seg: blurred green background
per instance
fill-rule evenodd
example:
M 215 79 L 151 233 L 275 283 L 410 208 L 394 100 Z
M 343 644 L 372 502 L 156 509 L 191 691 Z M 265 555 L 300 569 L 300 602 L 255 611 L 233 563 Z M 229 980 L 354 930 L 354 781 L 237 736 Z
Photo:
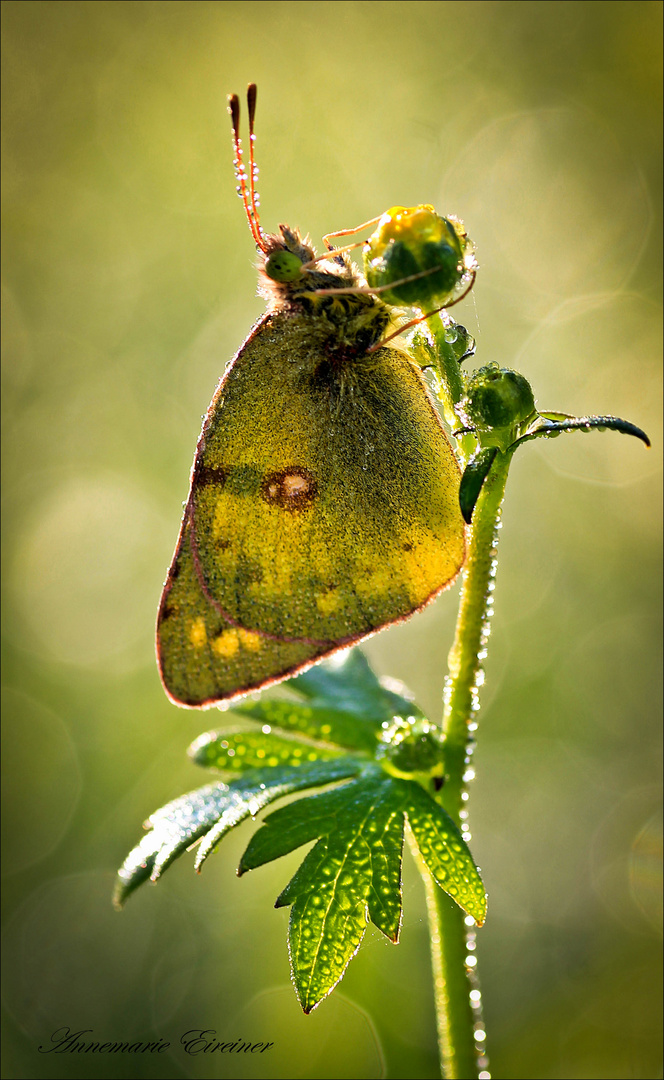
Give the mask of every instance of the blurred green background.
M 503 1078 L 656 1077 L 659 1068 L 659 935 L 661 828 L 659 815 L 660 377 L 660 2 L 56 2 L 4 3 L 4 758 L 4 1075 L 8 1077 L 435 1077 L 437 1061 L 423 896 L 415 871 L 406 866 L 403 941 L 397 950 L 370 931 L 339 990 L 305 1020 L 289 985 L 285 911 L 271 908 L 299 856 L 236 880 L 234 870 L 252 825 L 231 836 L 197 879 L 187 857 L 116 915 L 109 906 L 113 875 L 151 809 L 206 780 L 185 758 L 185 746 L 217 716 L 177 710 L 163 695 L 153 658 L 153 623 L 175 540 L 200 420 L 223 368 L 262 309 L 255 296 L 254 249 L 236 196 L 225 94 L 259 83 L 258 152 L 265 228 L 284 220 L 320 236 L 376 216 L 393 204 L 429 202 L 462 218 L 476 243 L 481 268 L 474 292 L 455 313 L 478 339 L 478 363 L 496 360 L 525 372 L 543 408 L 622 415 L 648 430 L 654 449 L 616 434 L 577 436 L 530 444 L 516 456 L 505 508 L 494 622 L 471 801 L 472 845 L 488 886 L 490 911 L 478 945 L 493 1076 Z M 431 715 L 437 717 L 456 607 L 455 590 L 407 624 L 373 638 L 366 650 L 379 673 L 404 678 Z M 43 1055 L 53 1031 L 64 1025 L 103 1040 L 163 1038 L 173 1044 L 168 1054 L 120 1059 Z M 221 1037 L 276 1041 L 269 1060 L 186 1057 L 177 1040 L 189 1028 L 214 1028 Z

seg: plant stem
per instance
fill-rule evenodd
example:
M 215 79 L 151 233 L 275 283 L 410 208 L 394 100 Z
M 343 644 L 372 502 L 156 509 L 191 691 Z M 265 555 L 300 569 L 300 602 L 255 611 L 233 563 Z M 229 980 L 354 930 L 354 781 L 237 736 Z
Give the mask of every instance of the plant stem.
M 479 1011 L 473 1010 L 469 994 L 477 985 L 466 966 L 467 948 L 467 929 L 464 923 L 464 913 L 437 884 L 425 867 L 421 867 L 425 884 L 434 986 L 434 1001 L 436 1014 L 441 1072 L 443 1080 L 474 1080 L 478 1075 L 478 1054 L 474 1038 L 474 1025 L 479 1017 Z
M 445 784 L 439 799 L 462 832 L 467 833 L 467 768 L 474 745 L 474 734 L 488 638 L 500 513 L 511 454 L 498 452 L 474 510 L 468 556 L 464 572 L 454 643 L 449 656 L 449 678 L 446 686 L 443 731 L 445 739 Z M 484 1071 L 481 1013 L 478 1000 L 474 1008 L 469 995 L 478 986 L 473 959 L 474 932 L 466 926 L 463 912 L 426 873 L 425 878 L 432 956 L 437 1023 L 442 1075 L 445 1080 L 472 1080 Z

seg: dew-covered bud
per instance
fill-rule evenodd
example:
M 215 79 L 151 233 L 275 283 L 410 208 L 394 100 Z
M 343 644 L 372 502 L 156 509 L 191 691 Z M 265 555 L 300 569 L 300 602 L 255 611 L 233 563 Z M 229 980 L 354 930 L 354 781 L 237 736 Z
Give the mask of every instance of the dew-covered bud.
M 478 434 L 482 446 L 498 446 L 504 451 L 517 436 L 520 426 L 535 417 L 535 401 L 530 385 L 523 375 L 515 371 L 491 364 L 479 369 L 469 377 L 466 386 L 466 395 L 459 404 L 458 412 L 463 421 Z
M 461 222 L 454 218 L 440 217 L 429 204 L 411 208 L 393 207 L 382 216 L 375 231 L 365 243 L 363 253 L 366 280 L 371 288 L 380 288 L 401 282 L 381 293 L 382 298 L 391 304 L 415 306 L 427 311 L 442 307 L 452 299 L 461 281 L 475 269 L 474 248 Z
M 442 761 L 442 739 L 438 729 L 426 720 L 417 720 L 413 718 L 395 717 L 392 723 L 385 727 L 381 734 L 377 755 L 389 770 L 398 774 L 409 775 L 416 772 L 428 773 Z

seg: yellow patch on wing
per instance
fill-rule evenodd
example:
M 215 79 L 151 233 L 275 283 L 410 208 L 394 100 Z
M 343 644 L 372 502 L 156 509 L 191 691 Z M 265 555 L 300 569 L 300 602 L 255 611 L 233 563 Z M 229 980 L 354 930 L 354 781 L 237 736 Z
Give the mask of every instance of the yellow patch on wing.
M 423 541 L 413 534 L 412 541 L 412 549 L 409 553 L 409 557 L 401 563 L 401 573 L 407 586 L 412 601 L 421 603 L 438 583 L 452 576 L 456 568 L 450 552 L 431 541 Z
M 261 649 L 262 641 L 261 634 L 241 628 L 237 632 L 240 643 L 245 649 L 252 652 L 256 652 Z
M 212 649 L 217 656 L 223 659 L 229 659 L 235 656 L 241 648 L 251 652 L 256 652 L 261 649 L 262 639 L 259 633 L 241 628 L 230 628 L 225 630 L 211 642 Z
M 341 590 L 338 587 L 316 596 L 316 605 L 320 613 L 326 616 L 338 610 L 342 602 Z
M 217 656 L 226 659 L 233 657 L 239 650 L 240 644 L 238 631 L 233 628 L 224 631 L 213 640 L 211 644 L 213 650 Z
M 207 640 L 207 633 L 204 618 L 199 616 L 192 623 L 189 632 L 189 636 L 192 646 L 196 649 L 202 648 L 205 644 Z
M 264 596 L 281 598 L 293 595 L 293 570 L 286 555 L 279 553 L 279 557 L 275 557 L 270 564 L 261 566 L 262 574 L 261 579 L 250 583 L 248 590 L 250 594 L 260 597 Z
M 365 597 L 382 596 L 389 595 L 393 584 L 393 574 L 390 565 L 380 564 L 373 567 L 363 567 L 354 583 L 355 590 L 358 595 Z
M 224 492 L 215 497 L 214 502 L 214 508 L 212 520 L 212 539 L 216 542 L 222 538 L 226 539 L 226 533 L 232 534 L 232 524 L 233 518 L 229 518 L 229 512 L 233 507 L 236 501 L 235 497 L 231 496 Z

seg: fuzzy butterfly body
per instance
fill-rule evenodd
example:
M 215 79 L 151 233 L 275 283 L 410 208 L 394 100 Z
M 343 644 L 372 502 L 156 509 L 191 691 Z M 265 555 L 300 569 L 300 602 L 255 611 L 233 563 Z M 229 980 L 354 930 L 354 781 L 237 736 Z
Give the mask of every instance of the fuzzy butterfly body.
M 158 616 L 157 649 L 162 681 L 172 701 L 197 708 L 227 701 L 280 680 L 418 610 L 455 579 L 465 556 L 464 526 L 459 507 L 460 471 L 419 369 L 406 352 L 389 345 L 381 346 L 392 312 L 377 296 L 355 291 L 365 284 L 346 255 L 336 253 L 322 265 L 296 231 L 282 225 L 278 237 L 261 234 L 260 286 L 269 306 L 222 377 L 205 419 L 191 475 L 191 486 L 174 558 L 165 584 Z

